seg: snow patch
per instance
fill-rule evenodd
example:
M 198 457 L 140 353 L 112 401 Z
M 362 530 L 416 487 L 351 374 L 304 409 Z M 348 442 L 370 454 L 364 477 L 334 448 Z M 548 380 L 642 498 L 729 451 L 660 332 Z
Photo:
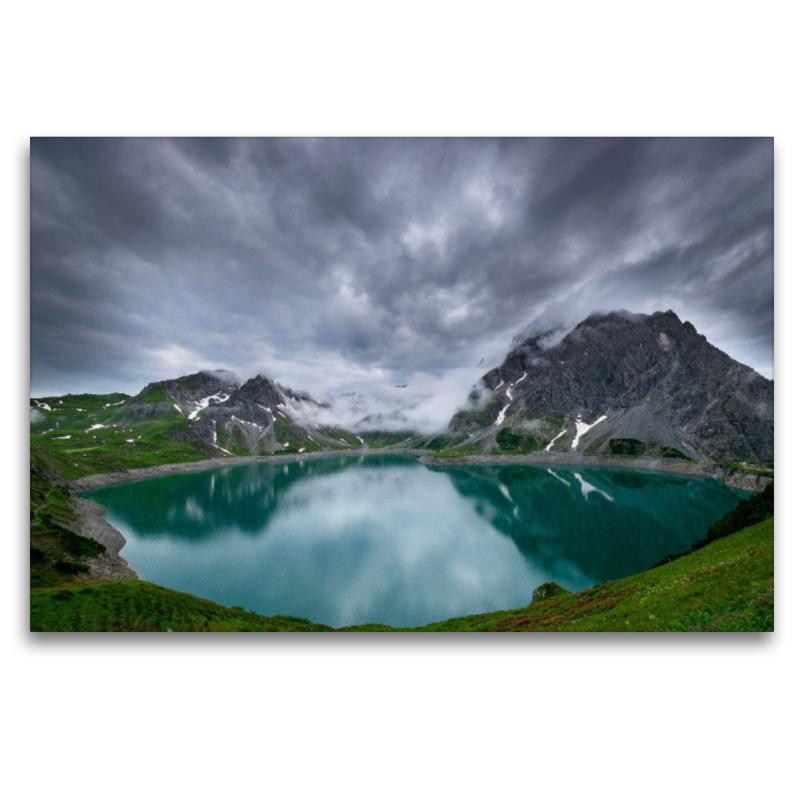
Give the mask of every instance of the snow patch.
M 54 439 L 70 439 L 71 437 L 71 435 L 64 435 L 66 436 L 52 437 Z
M 48 404 L 41 402 L 37 400 L 32 401 L 37 404 L 38 407 L 43 409 L 47 411 L 52 411 L 52 409 Z
M 255 423 L 251 422 L 240 419 L 235 416 L 232 416 L 232 421 L 237 422 L 243 425 L 247 425 L 255 428 L 261 431 L 262 427 Z
M 575 423 L 577 432 L 572 442 L 571 448 L 576 450 L 580 439 L 583 435 L 598 424 L 607 419 L 607 415 L 603 415 L 591 424 L 587 424 L 581 421 L 581 417 L 579 416 Z
M 110 426 L 100 424 L 98 423 L 91 426 L 87 429 L 86 430 L 87 433 L 94 430 L 101 429 L 105 428 Z
M 258 407 L 270 414 L 270 415 L 273 425 L 276 420 L 275 414 L 272 412 L 271 408 L 267 407 L 264 407 L 264 406 L 260 404 L 256 404 Z
M 175 404 L 173 404 L 173 407 L 181 414 L 183 414 L 182 410 L 179 405 Z
M 216 404 L 224 402 L 229 399 L 230 395 L 221 392 L 201 399 L 194 411 L 191 412 L 188 417 L 189 420 L 197 420 L 199 413 L 210 405 L 212 402 Z
M 503 423 L 507 409 L 510 407 L 510 402 L 501 410 L 494 424 L 495 426 L 499 426 Z
M 567 429 L 564 429 L 552 439 L 548 445 L 546 446 L 545 451 L 549 452 L 556 441 L 562 436 L 567 433 Z

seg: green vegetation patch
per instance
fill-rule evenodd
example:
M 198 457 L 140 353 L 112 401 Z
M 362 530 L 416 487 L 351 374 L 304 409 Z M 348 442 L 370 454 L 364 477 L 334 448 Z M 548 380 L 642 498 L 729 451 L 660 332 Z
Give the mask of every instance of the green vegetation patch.
M 133 399 L 138 402 L 157 403 L 166 403 L 170 401 L 165 389 L 161 386 L 154 386 L 144 391 Z
M 719 520 L 710 526 L 707 533 L 706 542 L 711 542 L 724 537 L 762 521 L 774 515 L 774 481 L 771 481 L 762 491 L 742 500 Z
M 533 593 L 531 602 L 529 605 L 533 606 L 551 598 L 571 594 L 570 592 L 554 582 L 548 582 L 539 586 Z
M 537 451 L 543 450 L 548 442 L 526 431 L 504 428 L 496 434 L 495 441 L 497 446 L 503 453 L 516 453 L 525 454 Z
M 314 624 L 305 619 L 289 616 L 266 617 L 238 608 L 227 608 L 212 602 L 142 581 L 114 581 L 90 584 L 79 587 L 48 589 L 31 592 L 31 631 L 101 631 L 164 632 L 209 631 L 276 632 L 331 631 L 328 626 Z
M 123 404 L 128 397 L 122 394 L 69 396 L 59 399 L 48 398 L 52 412 L 44 411 L 45 420 L 30 425 L 31 458 L 45 468 L 72 479 L 91 474 L 203 459 L 220 453 L 199 438 L 187 421 L 169 403 L 159 413 L 142 416 Z
M 661 458 L 678 459 L 693 463 L 694 460 L 675 448 L 669 447 L 663 447 L 659 454 Z
M 457 458 L 472 455 L 479 455 L 483 454 L 486 446 L 485 440 L 479 441 L 461 445 L 444 450 L 434 452 L 433 455 L 437 458 L 443 459 L 452 458 Z
M 639 440 L 630 438 L 621 438 L 619 439 L 611 439 L 609 442 L 609 449 L 612 454 L 616 456 L 626 456 L 639 457 L 645 453 L 646 447 L 645 443 Z
M 76 523 L 77 519 L 71 505 L 67 490 L 47 480 L 38 469 L 32 467 L 30 475 L 31 486 L 30 515 L 30 579 L 31 587 L 53 586 L 72 581 L 75 576 L 88 572 L 89 568 L 82 559 L 96 557 L 105 551 L 105 547 L 93 539 L 76 534 L 64 526 Z
M 425 448 L 434 451 L 444 450 L 457 444 L 458 440 L 453 436 L 446 434 L 442 434 L 426 440 L 424 444 Z

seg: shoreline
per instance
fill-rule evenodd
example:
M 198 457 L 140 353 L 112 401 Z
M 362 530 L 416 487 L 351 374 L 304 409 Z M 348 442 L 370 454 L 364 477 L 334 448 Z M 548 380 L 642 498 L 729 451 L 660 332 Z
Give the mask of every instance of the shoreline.
M 712 464 L 652 458 L 632 458 L 609 456 L 587 456 L 569 453 L 549 453 L 538 452 L 524 455 L 471 455 L 448 458 L 438 458 L 429 453 L 419 458 L 420 463 L 432 466 L 445 466 L 459 464 L 569 464 L 574 465 L 625 468 L 635 470 L 656 471 L 692 475 L 720 480 L 732 487 L 749 491 L 761 491 L 774 479 L 770 476 L 757 474 L 743 469 L 733 469 Z
M 415 449 L 373 449 L 361 448 L 356 450 L 338 451 L 316 451 L 308 453 L 261 456 L 236 456 L 229 458 L 204 459 L 199 461 L 179 462 L 107 473 L 97 473 L 68 481 L 70 492 L 81 493 L 116 483 L 139 480 L 166 475 L 207 470 L 223 466 L 265 462 L 286 463 L 335 457 L 359 456 L 377 454 L 422 455 L 431 451 Z
M 636 470 L 657 471 L 700 476 L 721 480 L 730 486 L 748 491 L 761 491 L 774 478 L 745 470 L 700 463 L 651 458 L 632 458 L 608 456 L 586 456 L 575 453 L 549 453 L 539 452 L 523 455 L 471 455 L 437 459 L 429 450 L 392 448 L 361 449 L 344 451 L 319 451 L 310 453 L 258 456 L 240 456 L 173 463 L 114 472 L 88 475 L 68 482 L 70 491 L 79 494 L 116 483 L 145 479 L 166 475 L 208 470 L 224 466 L 266 462 L 285 463 L 329 458 L 371 455 L 418 455 L 420 463 L 430 466 L 442 466 L 466 464 L 569 464 L 588 466 L 618 467 Z
M 127 541 L 122 533 L 112 526 L 105 518 L 106 507 L 81 496 L 85 492 L 113 484 L 147 479 L 168 475 L 203 471 L 230 465 L 235 466 L 260 462 L 288 463 L 339 457 L 379 455 L 417 455 L 419 464 L 434 467 L 442 467 L 477 464 L 566 464 L 676 473 L 720 480 L 732 487 L 754 492 L 761 491 L 773 478 L 738 469 L 686 462 L 671 463 L 665 459 L 630 459 L 622 457 L 590 456 L 568 453 L 535 453 L 524 455 L 473 455 L 450 458 L 437 458 L 428 450 L 383 448 L 377 449 L 364 448 L 350 451 L 323 451 L 310 453 L 263 456 L 242 456 L 167 464 L 115 472 L 89 475 L 68 482 L 72 501 L 78 515 L 80 532 L 106 546 L 106 552 L 89 561 L 91 582 L 105 580 L 134 580 L 140 578 L 120 553 Z

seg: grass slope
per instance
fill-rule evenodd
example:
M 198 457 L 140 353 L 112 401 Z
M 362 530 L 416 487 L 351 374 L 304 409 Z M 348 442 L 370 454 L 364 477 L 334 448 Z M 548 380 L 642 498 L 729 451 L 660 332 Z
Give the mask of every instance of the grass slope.
M 121 631 L 133 632 L 240 631 L 244 632 L 265 631 L 331 631 L 328 626 L 311 624 L 308 620 L 289 616 L 265 617 L 236 608 L 227 608 L 207 600 L 142 581 L 115 581 L 89 584 L 79 588 L 65 587 L 38 591 L 31 594 L 31 630 L 84 632 Z
M 31 460 L 37 466 L 56 471 L 70 480 L 85 475 L 171 463 L 201 460 L 211 455 L 211 449 L 198 438 L 182 414 L 169 404 L 155 416 L 120 418 L 121 406 L 130 398 L 121 394 L 104 395 L 67 395 L 61 398 L 31 399 L 32 415 L 30 429 Z
M 30 588 L 50 587 L 83 580 L 90 569 L 83 560 L 100 555 L 106 548 L 93 539 L 74 533 L 69 527 L 77 527 L 77 519 L 71 505 L 69 491 L 46 480 L 38 470 L 30 469 Z
M 576 593 L 543 592 L 529 607 L 452 619 L 412 629 L 397 629 L 378 624 L 349 627 L 341 631 L 633 631 L 772 631 L 774 623 L 773 521 L 772 517 L 662 567 Z M 265 617 L 236 608 L 228 609 L 214 603 L 141 581 L 126 581 L 37 590 L 31 594 L 31 630 L 42 631 L 331 631 L 329 627 L 293 617 Z

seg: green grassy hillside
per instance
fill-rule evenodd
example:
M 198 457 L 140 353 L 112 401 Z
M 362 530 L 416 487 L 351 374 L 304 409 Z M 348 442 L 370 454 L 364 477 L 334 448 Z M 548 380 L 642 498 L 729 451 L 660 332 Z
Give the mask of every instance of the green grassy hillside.
M 104 546 L 93 539 L 74 533 L 72 529 L 77 529 L 78 520 L 71 504 L 69 491 L 45 479 L 39 470 L 32 468 L 30 472 L 30 582 L 31 588 L 47 587 L 82 581 L 90 569 L 84 560 L 97 556 L 105 550 Z
M 61 398 L 44 398 L 31 401 L 30 447 L 32 463 L 73 479 L 85 475 L 171 463 L 201 460 L 209 457 L 214 451 L 197 437 L 181 414 L 170 405 L 156 416 L 137 418 L 124 422 L 119 419 L 119 408 L 129 397 L 121 394 L 104 395 L 68 395 Z
M 379 624 L 350 627 L 342 631 L 601 631 L 772 631 L 774 626 L 773 521 L 772 517 L 662 567 L 573 594 L 554 591 L 538 593 L 547 597 L 523 608 L 457 618 L 412 629 L 395 629 Z M 31 630 L 42 631 L 330 631 L 329 627 L 293 617 L 265 617 L 236 608 L 228 609 L 211 602 L 141 581 L 124 581 L 46 589 L 31 593 Z
M 330 627 L 313 624 L 307 620 L 289 616 L 265 617 L 247 612 L 240 608 L 227 608 L 189 594 L 174 591 L 143 581 L 113 581 L 89 584 L 81 587 L 64 587 L 38 591 L 31 595 L 31 631 L 101 632 L 106 631 L 149 632 L 222 631 L 331 631 Z

